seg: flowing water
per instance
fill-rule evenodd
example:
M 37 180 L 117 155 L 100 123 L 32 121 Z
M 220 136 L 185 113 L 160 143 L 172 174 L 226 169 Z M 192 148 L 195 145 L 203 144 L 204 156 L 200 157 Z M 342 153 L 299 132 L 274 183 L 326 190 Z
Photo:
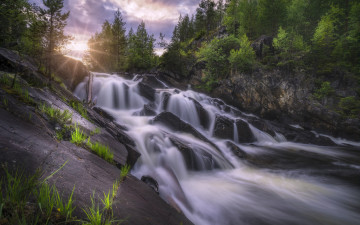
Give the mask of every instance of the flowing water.
M 155 101 L 151 101 L 141 96 L 139 86 L 140 79 L 129 80 L 113 75 L 94 73 L 93 98 L 97 105 L 113 115 L 120 124 L 126 125 L 129 129 L 128 134 L 135 140 L 137 149 L 142 154 L 131 173 L 140 179 L 144 175 L 153 177 L 158 182 L 160 196 L 170 204 L 179 208 L 195 225 L 266 224 L 360 224 L 360 144 L 330 137 L 342 146 L 335 147 L 326 147 L 288 142 L 282 133 L 272 136 L 250 125 L 250 130 L 256 140 L 251 143 L 239 143 L 238 130 L 234 123 L 233 131 L 235 135 L 226 140 L 213 137 L 216 114 L 228 117 L 234 121 L 241 120 L 246 122 L 250 115 L 245 116 L 237 110 L 205 95 L 190 90 L 182 91 L 165 86 L 156 90 Z M 182 120 L 190 124 L 209 141 L 199 139 L 192 134 L 178 131 L 174 132 L 165 125 L 158 125 L 151 122 L 154 116 L 138 116 L 145 104 L 151 105 L 157 115 L 164 111 L 170 111 Z M 192 150 L 191 165 L 186 162 L 186 157 L 174 142 L 174 138 Z M 205 127 L 197 110 L 194 99 L 201 105 L 209 115 L 208 123 Z M 75 95 L 82 99 L 86 97 L 86 80 L 75 89 Z M 248 157 L 239 159 L 230 148 L 229 142 L 242 150 Z

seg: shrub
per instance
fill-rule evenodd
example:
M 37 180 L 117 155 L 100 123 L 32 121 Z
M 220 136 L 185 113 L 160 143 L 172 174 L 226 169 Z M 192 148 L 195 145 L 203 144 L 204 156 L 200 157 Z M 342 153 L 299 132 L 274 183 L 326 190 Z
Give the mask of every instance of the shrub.
M 330 82 L 326 81 L 321 84 L 321 88 L 320 88 L 316 90 L 315 91 L 314 95 L 318 100 L 319 98 L 319 100 L 329 96 L 334 93 L 334 89 L 331 87 Z
M 231 65 L 231 68 L 235 70 L 235 72 L 250 72 L 252 69 L 256 59 L 255 53 L 252 47 L 251 48 L 251 44 L 246 35 L 243 35 L 240 40 L 240 47 L 238 50 L 232 49 L 230 52 L 229 61 Z
M 342 98 L 339 103 L 339 107 L 341 111 L 342 115 L 347 117 L 354 118 L 360 117 L 360 100 L 354 97 L 354 96 L 350 96 L 348 97 Z
M 228 59 L 230 55 L 230 51 L 233 49 L 239 49 L 240 45 L 239 39 L 232 35 L 221 39 L 215 38 L 208 44 L 200 49 L 198 53 L 199 59 L 206 62 L 206 75 L 212 79 L 223 78 L 228 76 L 230 72 L 230 64 Z

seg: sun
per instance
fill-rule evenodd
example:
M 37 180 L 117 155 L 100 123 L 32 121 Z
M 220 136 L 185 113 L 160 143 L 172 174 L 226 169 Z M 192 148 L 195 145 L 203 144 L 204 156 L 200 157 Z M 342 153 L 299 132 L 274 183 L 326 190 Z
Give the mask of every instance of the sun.
M 88 50 L 88 46 L 86 41 L 72 41 L 67 45 L 67 49 L 69 49 L 71 51 L 82 52 L 86 52 L 84 51 Z

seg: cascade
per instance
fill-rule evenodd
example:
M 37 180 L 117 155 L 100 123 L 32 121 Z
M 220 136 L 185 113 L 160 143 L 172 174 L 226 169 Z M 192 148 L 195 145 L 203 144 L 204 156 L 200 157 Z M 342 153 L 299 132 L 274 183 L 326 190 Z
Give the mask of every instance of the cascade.
M 330 137 L 343 146 L 327 147 L 291 142 L 286 139 L 286 134 L 277 131 L 272 135 L 253 126 L 247 119 L 257 117 L 243 113 L 219 100 L 191 90 L 183 91 L 168 87 L 164 82 L 158 80 L 164 88 L 155 89 L 154 102 L 143 96 L 139 83 L 143 81 L 140 76 L 129 81 L 119 76 L 93 72 L 93 101 L 116 118 L 117 122 L 130 128 L 127 132 L 136 142 L 136 148 L 141 154 L 131 173 L 139 179 L 143 176 L 151 176 L 159 183 L 159 195 L 166 201 L 177 206 L 195 225 L 276 224 L 358 224 L 360 220 L 360 182 L 354 178 L 360 175 L 360 155 L 357 142 L 351 142 Z M 179 126 L 185 130 L 173 130 L 170 125 L 172 121 L 166 121 L 162 123 L 154 123 L 155 118 L 165 111 L 171 112 L 184 123 Z M 221 115 L 234 122 L 229 125 L 223 123 L 219 127 L 230 134 L 228 138 L 221 139 L 213 136 L 215 115 Z M 255 141 L 240 143 L 239 132 L 236 121 L 244 120 Z M 86 80 L 79 84 L 74 93 L 80 99 L 86 99 Z M 157 114 L 150 116 L 139 116 L 146 104 Z M 202 120 L 201 110 L 208 115 L 208 128 L 201 126 Z

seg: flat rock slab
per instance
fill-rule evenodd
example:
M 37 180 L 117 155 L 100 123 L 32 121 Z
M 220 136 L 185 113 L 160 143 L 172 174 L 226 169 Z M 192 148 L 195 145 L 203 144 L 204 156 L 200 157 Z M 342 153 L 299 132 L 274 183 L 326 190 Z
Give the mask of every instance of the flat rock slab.
M 82 219 L 84 215 L 82 208 L 91 205 L 90 197 L 95 191 L 95 197 L 99 202 L 99 197 L 111 190 L 113 182 L 120 177 L 120 170 L 115 166 L 108 163 L 99 157 L 84 149 L 76 146 L 69 142 L 59 142 L 46 132 L 44 128 L 33 124 L 0 107 L 0 164 L 6 163 L 10 169 L 15 169 L 19 168 L 33 174 L 37 168 L 41 168 L 44 173 L 43 177 L 48 176 L 59 168 L 66 162 L 65 166 L 48 181 L 55 184 L 59 191 L 64 197 L 69 195 L 75 185 L 74 198 L 76 207 L 74 215 Z M 182 224 L 193 224 L 186 217 L 179 213 L 162 200 L 152 189 L 142 182 L 130 175 L 120 186 L 119 192 L 114 207 L 114 213 L 117 218 L 126 220 L 125 224 Z M 4 172 L 0 170 L 0 175 Z

